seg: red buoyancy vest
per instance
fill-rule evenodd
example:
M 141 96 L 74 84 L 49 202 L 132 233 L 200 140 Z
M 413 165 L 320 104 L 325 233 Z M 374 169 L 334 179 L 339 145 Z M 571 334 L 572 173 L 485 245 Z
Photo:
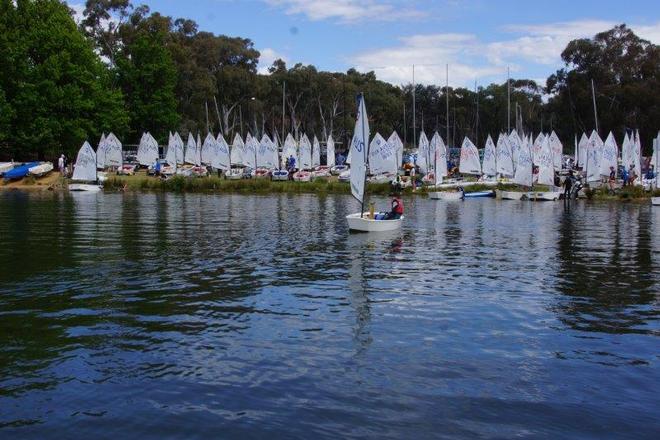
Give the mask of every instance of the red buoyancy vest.
M 403 215 L 404 211 L 403 201 L 399 198 L 395 198 L 392 203 L 394 213 L 401 215 Z

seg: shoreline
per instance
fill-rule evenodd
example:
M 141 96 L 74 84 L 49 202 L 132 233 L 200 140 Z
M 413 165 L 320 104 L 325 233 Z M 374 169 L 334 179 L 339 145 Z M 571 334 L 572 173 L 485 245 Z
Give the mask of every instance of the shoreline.
M 166 180 L 139 173 L 132 176 L 111 176 L 104 184 L 104 192 L 163 192 L 186 193 L 228 193 L 261 195 L 268 194 L 350 194 L 350 185 L 346 182 L 339 182 L 336 177 L 320 178 L 310 182 L 275 181 L 265 178 L 230 180 L 218 176 L 198 177 L 175 176 Z M 0 182 L 0 191 L 66 191 L 70 180 L 62 177 L 54 172 L 42 178 L 26 178 L 16 182 Z M 607 201 L 647 201 L 654 197 L 660 196 L 660 190 L 644 191 L 642 187 L 627 187 L 617 189 L 616 194 L 610 194 L 605 187 L 586 190 L 586 200 Z M 501 183 L 496 186 L 480 185 L 471 185 L 468 192 L 491 190 L 529 191 L 514 184 Z M 391 183 L 367 183 L 368 190 L 371 195 L 389 196 L 392 192 Z M 431 191 L 451 191 L 451 189 L 436 189 L 428 187 L 421 187 L 414 191 L 410 187 L 402 189 L 401 195 L 426 197 Z

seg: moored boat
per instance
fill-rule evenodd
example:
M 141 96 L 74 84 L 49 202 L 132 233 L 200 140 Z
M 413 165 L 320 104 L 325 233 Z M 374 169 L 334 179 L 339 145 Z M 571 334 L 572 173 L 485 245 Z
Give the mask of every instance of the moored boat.
M 561 193 L 560 191 L 531 191 L 525 194 L 528 200 L 537 201 L 555 201 L 559 200 Z
M 492 190 L 489 190 L 485 191 L 465 192 L 464 195 L 465 198 L 482 198 L 495 197 L 495 192 Z
M 0 176 L 1 176 L 5 173 L 13 169 L 15 165 L 13 162 L 0 162 Z
M 464 193 L 461 189 L 457 191 L 437 191 L 429 193 L 429 198 L 434 200 L 455 201 L 464 200 Z
M 527 192 L 519 191 L 514 191 L 496 190 L 496 194 L 498 198 L 505 200 L 520 200 L 528 194 Z
M 87 184 L 73 183 L 68 185 L 68 189 L 69 191 L 78 192 L 100 192 L 103 188 L 99 185 L 91 184 Z
M 652 197 L 651 200 L 652 205 L 655 206 L 660 206 L 660 197 Z

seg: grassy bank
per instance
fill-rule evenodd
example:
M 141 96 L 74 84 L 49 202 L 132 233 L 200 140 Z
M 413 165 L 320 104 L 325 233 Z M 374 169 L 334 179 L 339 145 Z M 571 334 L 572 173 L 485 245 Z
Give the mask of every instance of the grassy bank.
M 350 184 L 327 179 L 317 179 L 311 182 L 273 181 L 266 179 L 256 179 L 228 180 L 215 176 L 203 178 L 192 178 L 180 176 L 174 176 L 166 180 L 140 175 L 136 176 L 118 176 L 109 178 L 104 185 L 105 191 L 152 191 L 175 192 L 202 192 L 261 194 L 278 193 L 308 193 L 331 194 L 350 194 Z M 368 190 L 370 194 L 387 195 L 391 192 L 391 185 L 386 184 L 368 184 Z

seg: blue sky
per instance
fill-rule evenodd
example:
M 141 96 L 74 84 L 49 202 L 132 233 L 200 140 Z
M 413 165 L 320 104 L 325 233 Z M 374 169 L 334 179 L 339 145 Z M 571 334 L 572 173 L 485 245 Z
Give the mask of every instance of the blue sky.
M 641 36 L 660 45 L 660 1 L 640 0 L 615 1 L 567 0 L 540 1 L 488 0 L 437 0 L 433 1 L 365 0 L 359 2 L 349 0 L 143 0 L 152 10 L 176 17 L 191 18 L 199 24 L 200 30 L 253 39 L 256 48 L 262 52 L 261 70 L 265 70 L 275 58 L 282 57 L 290 65 L 299 62 L 316 65 L 319 69 L 344 71 L 353 66 L 362 71 L 374 70 L 379 78 L 399 85 L 412 80 L 412 65 L 416 64 L 416 82 L 441 84 L 445 83 L 445 64 L 449 64 L 450 85 L 467 86 L 506 81 L 507 66 L 511 69 L 511 76 L 543 80 L 561 66 L 560 54 L 567 42 L 574 38 L 593 35 L 618 23 L 626 23 Z M 70 1 L 71 5 L 77 7 L 83 2 Z

